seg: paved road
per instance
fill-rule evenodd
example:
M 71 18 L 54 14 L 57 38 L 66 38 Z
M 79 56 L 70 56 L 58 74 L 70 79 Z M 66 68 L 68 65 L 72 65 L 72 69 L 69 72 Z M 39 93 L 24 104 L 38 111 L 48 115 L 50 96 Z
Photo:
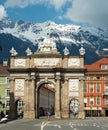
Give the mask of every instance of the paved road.
M 61 130 L 59 129 L 64 130 L 108 130 L 108 118 L 89 118 L 91 119 L 81 120 L 54 120 L 48 121 L 44 119 L 30 120 L 26 120 L 20 119 L 22 120 L 16 120 L 9 122 L 6 124 L 0 124 L 0 130 Z

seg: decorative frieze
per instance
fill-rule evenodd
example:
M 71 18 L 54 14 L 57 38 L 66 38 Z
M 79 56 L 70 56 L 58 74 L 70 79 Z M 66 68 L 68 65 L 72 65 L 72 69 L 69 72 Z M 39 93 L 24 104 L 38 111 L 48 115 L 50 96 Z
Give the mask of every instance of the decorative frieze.
M 79 89 L 79 80 L 77 79 L 70 79 L 69 82 L 69 91 L 78 91 Z
M 26 60 L 24 59 L 15 59 L 15 67 L 16 67 L 20 66 L 25 67 L 26 63 Z
M 38 58 L 34 59 L 34 62 L 35 66 L 40 66 L 42 67 L 45 66 L 43 67 L 48 66 L 57 66 L 58 62 L 59 64 L 59 59 L 57 58 Z
M 25 83 L 24 79 L 15 79 L 15 89 L 16 91 L 19 90 L 23 91 L 24 89 L 24 81 Z
M 79 80 L 77 79 L 70 79 L 69 82 L 69 97 L 78 97 L 79 95 L 79 91 L 78 93 L 79 89 Z
M 68 67 L 76 66 L 80 66 L 80 59 L 78 58 L 69 58 L 68 61 Z

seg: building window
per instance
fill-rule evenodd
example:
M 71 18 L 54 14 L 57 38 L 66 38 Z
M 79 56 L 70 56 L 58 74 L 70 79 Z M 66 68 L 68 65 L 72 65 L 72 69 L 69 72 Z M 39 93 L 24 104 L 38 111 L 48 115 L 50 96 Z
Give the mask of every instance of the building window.
M 94 90 L 93 84 L 90 84 L 90 92 L 93 92 Z
M 84 83 L 83 92 L 87 92 L 87 85 L 85 84 Z
M 105 87 L 105 92 L 108 92 L 108 84 L 106 84 Z
M 9 83 L 9 78 L 7 78 L 7 83 Z
M 101 65 L 101 69 L 104 70 L 108 70 L 108 65 Z
M 24 101 L 20 100 L 18 102 L 18 108 L 24 107 L 23 106 L 23 102 Z
M 97 92 L 100 92 L 100 84 L 97 84 Z
M 105 101 L 106 105 L 108 105 L 108 99 L 107 97 Z
M 90 76 L 90 80 L 93 80 L 95 78 L 92 76 Z
M 7 89 L 6 92 L 6 96 L 9 97 L 10 95 L 10 89 Z
M 104 79 L 107 80 L 108 80 L 108 76 L 104 76 Z
M 97 97 L 97 105 L 100 105 L 100 97 Z
M 10 105 L 10 101 L 8 100 L 6 100 L 6 107 L 9 107 Z
M 90 105 L 93 105 L 94 103 L 94 98 L 90 98 Z

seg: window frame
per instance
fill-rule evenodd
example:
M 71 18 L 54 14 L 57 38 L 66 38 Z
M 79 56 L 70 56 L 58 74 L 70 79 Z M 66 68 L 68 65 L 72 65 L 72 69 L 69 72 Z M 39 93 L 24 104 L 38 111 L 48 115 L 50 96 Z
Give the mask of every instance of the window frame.
M 101 65 L 101 70 L 108 70 L 108 65 L 103 65 L 105 64 Z
M 96 87 L 96 92 L 99 93 L 101 92 L 101 87 L 99 83 L 98 82 Z M 99 87 L 99 89 L 98 88 Z M 99 91 L 98 91 L 99 90 Z
M 99 105 L 101 104 L 101 99 L 102 98 L 98 97 L 96 99 L 96 104 Z
M 108 92 L 108 84 L 105 84 L 105 92 Z
M 90 97 L 90 105 L 94 105 L 94 97 Z
M 10 89 L 8 87 L 6 90 L 6 97 L 10 97 Z
M 94 85 L 92 84 L 90 84 L 90 88 L 89 89 L 92 94 L 94 91 Z M 91 90 L 92 90 L 92 91 L 91 92 Z

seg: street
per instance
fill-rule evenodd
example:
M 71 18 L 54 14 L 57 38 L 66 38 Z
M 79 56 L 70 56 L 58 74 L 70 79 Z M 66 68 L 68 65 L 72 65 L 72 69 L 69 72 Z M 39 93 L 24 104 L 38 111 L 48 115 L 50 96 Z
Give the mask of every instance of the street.
M 45 119 L 28 120 L 21 119 L 12 121 L 10 121 L 6 124 L 0 124 L 0 130 L 61 130 L 59 129 L 66 130 L 108 130 L 108 118 L 104 118 L 100 117 L 102 118 L 90 118 L 83 120 L 74 120 L 70 119 L 66 120 L 55 120 L 55 119 L 48 121 Z

